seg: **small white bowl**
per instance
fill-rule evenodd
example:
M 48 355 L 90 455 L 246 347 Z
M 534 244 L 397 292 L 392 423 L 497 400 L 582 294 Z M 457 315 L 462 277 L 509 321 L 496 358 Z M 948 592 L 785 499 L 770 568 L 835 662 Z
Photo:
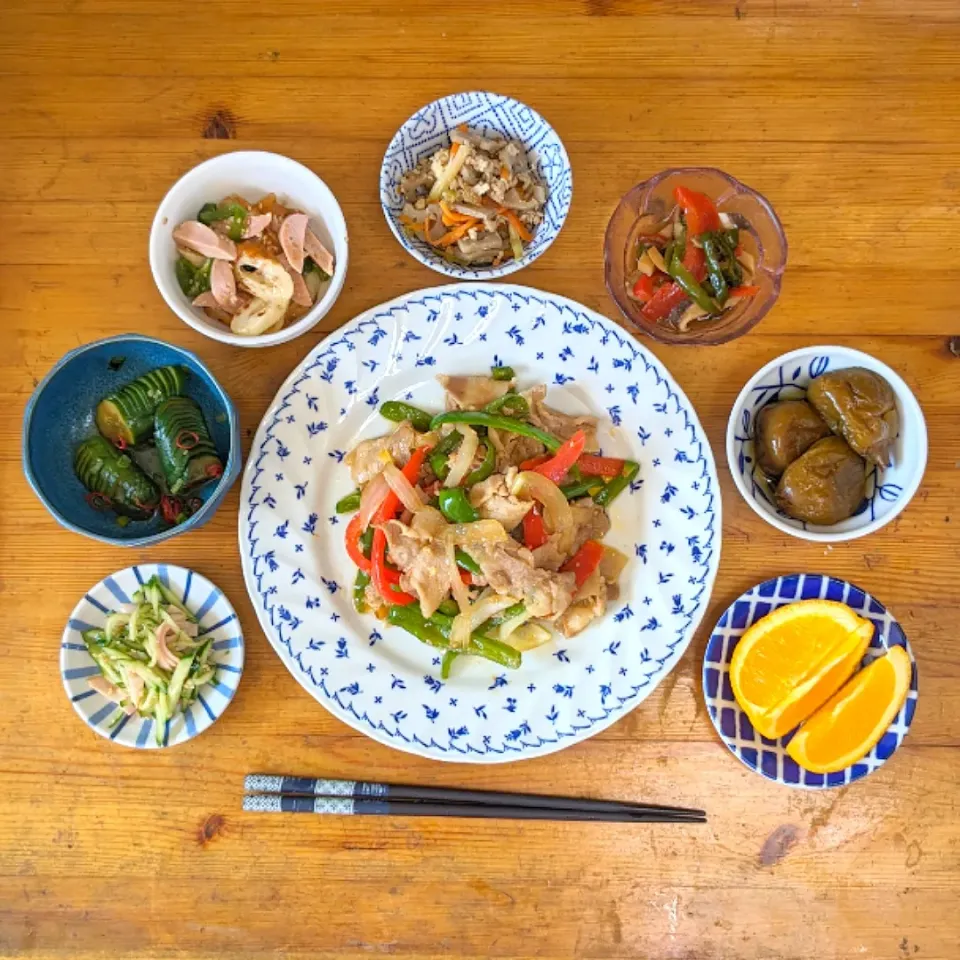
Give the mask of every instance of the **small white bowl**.
M 320 177 L 298 162 L 278 154 L 259 151 L 238 151 L 211 158 L 190 170 L 171 187 L 158 208 L 151 230 L 149 245 L 150 265 L 157 287 L 170 308 L 187 324 L 212 339 L 244 347 L 263 347 L 290 341 L 314 327 L 328 312 L 341 292 L 348 265 L 348 241 L 346 223 L 336 198 Z M 172 237 L 173 230 L 184 220 L 194 219 L 204 203 L 215 202 L 234 193 L 254 202 L 269 193 L 275 193 L 282 202 L 305 212 L 310 217 L 311 227 L 335 257 L 335 272 L 323 296 L 305 316 L 276 332 L 251 337 L 234 334 L 226 325 L 211 319 L 182 292 L 175 276 L 176 250 Z
M 822 345 L 798 349 L 776 358 L 759 370 L 746 384 L 734 404 L 728 423 L 726 444 L 729 467 L 738 490 L 755 512 L 778 529 L 803 539 L 822 542 L 837 542 L 855 539 L 878 530 L 899 515 L 917 491 L 925 470 L 928 446 L 925 420 L 917 400 L 902 378 L 884 363 L 865 353 L 846 347 Z M 819 526 L 792 519 L 777 510 L 762 482 L 755 476 L 754 425 L 757 412 L 770 401 L 800 397 L 813 379 L 828 371 L 834 371 L 856 366 L 871 369 L 885 378 L 895 394 L 900 421 L 900 430 L 893 449 L 891 465 L 881 470 L 871 467 L 867 483 L 867 498 L 854 516 L 831 526 Z
M 391 230 L 401 245 L 416 259 L 431 269 L 458 280 L 481 281 L 503 277 L 518 271 L 538 258 L 557 237 L 569 212 L 572 195 L 572 168 L 563 144 L 555 130 L 535 110 L 512 98 L 488 92 L 469 91 L 443 97 L 424 106 L 403 123 L 387 147 L 380 171 L 380 197 L 384 215 Z M 462 123 L 485 135 L 499 134 L 521 141 L 549 191 L 542 221 L 520 260 L 511 259 L 499 266 L 484 265 L 468 266 L 447 261 L 430 245 L 407 234 L 399 220 L 405 202 L 397 189 L 402 176 L 425 157 L 450 144 L 450 132 Z

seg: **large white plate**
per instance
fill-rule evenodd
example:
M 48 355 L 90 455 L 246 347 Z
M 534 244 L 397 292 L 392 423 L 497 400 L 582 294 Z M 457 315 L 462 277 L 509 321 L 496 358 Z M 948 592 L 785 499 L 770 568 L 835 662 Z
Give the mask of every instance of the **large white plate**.
M 302 685 L 337 717 L 384 744 L 436 759 L 490 763 L 543 755 L 580 741 L 609 726 L 642 701 L 679 661 L 704 613 L 719 561 L 721 521 L 718 483 L 711 450 L 691 404 L 657 359 L 609 320 L 562 297 L 515 285 L 460 284 L 415 292 L 362 314 L 318 345 L 284 383 L 258 429 L 243 477 L 239 532 L 245 580 L 261 624 L 279 656 Z M 602 417 L 601 442 L 605 453 L 640 460 L 640 481 L 613 505 L 610 543 L 630 555 L 620 598 L 604 618 L 575 639 L 560 638 L 526 655 L 519 671 L 506 671 L 484 661 L 461 658 L 448 681 L 440 680 L 437 652 L 404 633 L 354 611 L 351 590 L 355 571 L 342 544 L 346 518 L 335 516 L 334 503 L 354 487 L 341 458 L 359 439 L 384 433 L 390 427 L 376 412 L 386 399 L 406 399 L 431 411 L 443 409 L 437 373 L 482 373 L 498 361 L 515 367 L 521 386 L 549 383 L 548 402 L 568 412 L 589 412 Z

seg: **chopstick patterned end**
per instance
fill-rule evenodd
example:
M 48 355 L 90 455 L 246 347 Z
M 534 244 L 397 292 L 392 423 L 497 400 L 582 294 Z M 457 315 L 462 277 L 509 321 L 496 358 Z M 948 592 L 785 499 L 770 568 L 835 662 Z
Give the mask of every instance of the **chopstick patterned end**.
M 325 814 L 351 815 L 355 813 L 355 801 L 351 799 L 330 797 L 294 797 L 274 795 L 253 795 L 244 797 L 242 810 L 246 812 L 295 812 Z

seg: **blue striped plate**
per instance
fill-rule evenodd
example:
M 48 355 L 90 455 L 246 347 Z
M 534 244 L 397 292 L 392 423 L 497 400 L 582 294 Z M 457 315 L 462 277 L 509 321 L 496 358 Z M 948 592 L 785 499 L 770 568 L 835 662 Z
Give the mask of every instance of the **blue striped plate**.
M 917 668 L 911 647 L 899 623 L 881 603 L 865 591 L 846 581 L 819 574 L 793 574 L 765 581 L 742 594 L 721 616 L 708 642 L 703 665 L 703 689 L 708 712 L 720 737 L 733 754 L 752 770 L 775 782 L 798 788 L 821 789 L 847 785 L 868 775 L 881 766 L 900 747 L 914 718 L 918 693 Z M 734 698 L 729 679 L 729 666 L 735 647 L 748 627 L 777 608 L 801 600 L 815 598 L 842 602 L 861 616 L 873 622 L 875 630 L 862 664 L 866 665 L 894 646 L 904 646 L 913 665 L 910 691 L 902 708 L 875 747 L 860 761 L 841 771 L 827 774 L 816 774 L 802 769 L 787 754 L 785 749 L 794 732 L 774 741 L 758 734 Z
M 87 679 L 100 673 L 83 644 L 82 631 L 103 625 L 108 613 L 121 604 L 131 602 L 133 593 L 155 574 L 197 617 L 202 635 L 214 637 L 212 660 L 219 666 L 212 682 L 203 688 L 197 701 L 188 711 L 177 713 L 166 725 L 162 746 L 172 746 L 189 740 L 209 727 L 224 711 L 234 695 L 243 670 L 244 645 L 241 627 L 234 609 L 223 593 L 206 578 L 192 570 L 165 564 L 142 564 L 129 567 L 107 577 L 89 590 L 75 607 L 64 630 L 60 655 L 61 676 L 67 695 L 79 716 L 98 734 L 124 746 L 143 749 L 157 748 L 152 718 L 124 717 L 111 727 L 111 721 L 118 708 L 88 686 Z

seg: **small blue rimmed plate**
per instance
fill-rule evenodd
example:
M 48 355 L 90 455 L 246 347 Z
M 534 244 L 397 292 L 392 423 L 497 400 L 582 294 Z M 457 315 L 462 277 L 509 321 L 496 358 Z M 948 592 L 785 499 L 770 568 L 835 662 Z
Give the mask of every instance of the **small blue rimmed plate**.
M 512 98 L 488 92 L 470 91 L 444 97 L 425 105 L 404 122 L 387 147 L 380 171 L 380 199 L 387 223 L 401 245 L 415 258 L 435 271 L 460 280 L 489 280 L 508 275 L 526 266 L 542 254 L 557 237 L 569 211 L 572 197 L 572 167 L 561 140 L 550 124 L 532 108 Z M 543 220 L 520 260 L 511 259 L 499 266 L 462 265 L 448 260 L 424 241 L 411 238 L 399 221 L 405 201 L 397 190 L 401 177 L 422 159 L 451 144 L 449 132 L 462 123 L 484 135 L 502 135 L 521 141 L 548 190 Z
M 895 618 L 880 602 L 865 591 L 846 581 L 819 574 L 792 574 L 763 582 L 741 595 L 721 616 L 708 642 L 703 665 L 703 689 L 708 712 L 723 742 L 746 766 L 770 780 L 793 787 L 819 789 L 848 785 L 878 769 L 899 747 L 906 735 L 915 713 L 918 691 L 916 662 L 904 632 Z M 802 769 L 785 752 L 793 732 L 776 741 L 759 735 L 733 696 L 728 673 L 730 661 L 737 643 L 748 627 L 777 608 L 801 600 L 815 598 L 842 602 L 874 624 L 875 632 L 863 661 L 864 666 L 894 646 L 903 646 L 909 655 L 913 666 L 910 690 L 903 706 L 878 743 L 863 760 L 841 771 L 828 774 L 816 774 Z
M 88 686 L 88 679 L 101 673 L 85 647 L 81 632 L 102 625 L 108 613 L 119 605 L 131 602 L 133 593 L 155 574 L 194 613 L 200 625 L 201 635 L 213 637 L 213 661 L 218 668 L 212 682 L 202 689 L 197 701 L 186 712 L 178 712 L 168 723 L 161 746 L 172 746 L 191 739 L 209 727 L 223 712 L 233 697 L 243 669 L 244 647 L 242 632 L 236 613 L 224 594 L 206 578 L 192 570 L 165 564 L 142 564 L 126 568 L 105 578 L 89 590 L 75 607 L 65 628 L 60 651 L 60 669 L 65 690 L 74 708 L 87 725 L 100 735 L 124 746 L 145 749 L 157 748 L 152 718 L 124 717 L 111 726 L 118 707 Z

